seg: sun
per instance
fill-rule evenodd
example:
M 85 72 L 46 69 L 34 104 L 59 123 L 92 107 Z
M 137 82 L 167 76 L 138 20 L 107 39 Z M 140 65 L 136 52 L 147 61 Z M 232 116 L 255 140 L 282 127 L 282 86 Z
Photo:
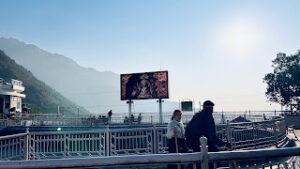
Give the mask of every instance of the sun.
M 256 25 L 252 22 L 242 21 L 238 21 L 240 22 L 235 22 L 226 24 L 226 25 L 221 28 L 221 34 L 220 32 L 219 37 L 221 44 L 221 46 L 228 52 L 234 55 L 239 55 L 239 56 L 248 52 L 254 49 L 254 48 L 257 44 L 260 38 L 260 32 Z

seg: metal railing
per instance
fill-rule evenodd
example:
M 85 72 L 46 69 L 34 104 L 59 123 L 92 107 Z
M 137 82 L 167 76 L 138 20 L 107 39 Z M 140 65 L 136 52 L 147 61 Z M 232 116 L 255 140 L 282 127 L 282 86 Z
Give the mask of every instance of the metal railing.
M 21 121 L 27 121 L 28 124 L 31 123 L 31 125 L 51 125 L 72 126 L 85 125 L 83 126 L 90 125 L 99 125 L 108 124 L 107 116 L 106 114 L 94 115 L 75 115 L 77 116 L 71 115 L 65 115 L 53 113 L 54 114 L 32 114 L 25 119 L 16 121 L 15 123 L 19 123 L 21 125 Z M 287 111 L 230 111 L 228 112 L 214 112 L 213 115 L 216 123 L 224 123 L 228 120 L 230 121 L 240 116 L 244 118 L 253 122 L 257 122 L 272 118 L 281 114 L 285 113 Z M 139 122 L 138 117 L 139 113 L 135 113 L 135 119 L 133 123 L 136 124 L 140 123 L 145 124 L 155 124 L 159 122 L 158 113 L 141 113 L 141 119 Z M 129 115 L 126 113 L 121 114 L 113 114 L 111 118 L 111 124 L 129 124 L 129 121 L 126 122 L 125 117 Z M 183 112 L 182 119 L 183 123 L 188 123 L 192 118 L 195 113 L 193 112 Z M 172 112 L 164 112 L 163 117 L 163 122 L 168 123 L 172 115 Z
M 147 165 L 160 165 L 175 164 L 179 168 L 183 165 L 192 164 L 194 169 L 198 163 L 202 169 L 210 169 L 209 164 L 215 169 L 221 164 L 232 169 L 237 169 L 244 165 L 244 168 L 267 168 L 265 167 L 283 169 L 295 169 L 299 168 L 299 160 L 297 156 L 300 156 L 300 148 L 282 148 L 266 150 L 248 150 L 225 152 L 208 152 L 207 141 L 205 137 L 200 138 L 201 146 L 201 152 L 195 153 L 186 153 L 182 154 L 178 153 L 170 154 L 138 155 L 118 156 L 104 157 L 86 158 L 64 159 L 37 160 L 31 161 L 4 161 L 0 162 L 0 168 L 8 169 L 12 168 L 16 169 L 20 168 L 63 168 L 70 167 L 74 168 L 91 167 L 99 167 L 110 166 L 115 167 L 122 166 L 139 165 L 139 168 L 147 168 Z M 263 157 L 264 160 L 267 156 L 268 159 L 287 157 L 293 157 L 280 163 L 274 163 L 266 161 L 262 163 L 259 163 Z M 256 161 L 249 162 L 249 160 L 254 160 Z
M 23 159 L 27 160 L 28 158 L 28 134 L 29 136 L 28 131 L 25 133 L 17 134 L 6 136 L 4 136 L 0 137 L 0 159 L 3 160 L 18 160 Z
M 153 127 L 149 128 L 116 129 L 109 129 L 90 131 L 81 131 L 49 132 L 29 132 L 29 159 L 39 159 L 62 158 L 86 157 L 120 155 L 146 154 L 167 153 L 167 141 L 165 136 L 166 132 L 166 127 Z
M 136 128 L 134 127 L 125 129 L 111 128 L 108 125 L 106 129 L 91 131 L 67 131 L 45 132 L 31 132 L 10 136 L 0 137 L 0 151 L 1 156 L 0 160 L 20 159 L 20 158 L 32 160 L 40 159 L 63 158 L 89 157 L 106 156 L 120 156 L 136 154 L 158 154 L 167 153 L 167 140 L 166 138 L 167 126 L 155 126 L 140 128 Z M 242 123 L 229 123 L 216 126 L 217 134 L 218 137 L 231 144 L 233 149 L 252 149 L 264 147 L 276 146 L 285 140 L 286 136 L 285 119 L 277 119 L 273 120 L 260 122 Z M 224 150 L 225 146 L 220 148 Z
M 101 130 L 99 131 L 83 131 L 61 132 L 35 132 L 29 133 L 29 159 L 44 159 L 57 158 L 80 157 L 103 156 L 105 156 L 107 151 L 105 145 L 107 136 L 105 131 Z

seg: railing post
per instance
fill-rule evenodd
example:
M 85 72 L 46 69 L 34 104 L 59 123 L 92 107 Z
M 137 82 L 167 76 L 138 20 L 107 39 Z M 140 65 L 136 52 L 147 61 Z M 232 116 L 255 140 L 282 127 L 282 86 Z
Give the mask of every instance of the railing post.
M 153 131 L 152 129 L 153 133 L 153 137 L 154 136 L 152 140 L 153 146 L 153 150 L 152 154 L 157 154 L 158 153 L 158 149 L 159 149 L 157 138 L 158 140 L 157 136 L 157 132 L 156 127 L 157 126 L 153 125 Z
M 26 128 L 25 144 L 24 149 L 25 147 L 25 154 L 24 157 L 25 155 L 25 160 L 28 160 L 29 154 L 29 128 Z
M 278 133 L 276 128 L 277 128 L 275 120 L 271 121 L 273 122 L 273 126 L 274 140 L 275 146 L 278 147 Z
M 257 142 L 256 137 L 257 139 L 256 135 L 257 137 L 256 132 L 256 127 L 254 123 L 252 123 L 252 130 L 253 138 L 254 148 L 258 147 L 257 146 Z
M 226 132 L 227 136 L 226 139 L 227 137 L 227 142 L 230 146 L 231 147 L 230 149 L 231 151 L 233 147 L 232 144 L 232 135 L 230 134 L 232 134 L 230 125 L 230 121 L 228 119 L 227 121 Z
M 69 135 L 66 133 L 64 135 L 64 141 L 63 139 L 64 146 L 64 150 L 61 150 L 65 153 L 62 153 L 66 155 L 64 156 L 68 156 L 69 150 L 70 149 L 66 146 L 70 145 L 66 142 L 68 142 L 67 136 Z
M 293 169 L 297 169 L 296 168 L 295 166 L 296 166 L 295 163 L 296 165 L 296 161 L 293 161 L 292 163 Z M 296 158 L 296 160 L 297 160 L 297 159 Z
M 108 125 L 106 128 L 106 138 L 105 136 L 106 139 L 104 145 L 105 143 L 106 151 L 106 156 L 110 156 L 110 133 Z
M 209 163 L 208 154 L 207 139 L 206 137 L 202 137 L 200 138 L 201 148 L 201 153 L 203 154 L 203 158 L 201 162 L 201 169 L 208 169 L 208 161 Z

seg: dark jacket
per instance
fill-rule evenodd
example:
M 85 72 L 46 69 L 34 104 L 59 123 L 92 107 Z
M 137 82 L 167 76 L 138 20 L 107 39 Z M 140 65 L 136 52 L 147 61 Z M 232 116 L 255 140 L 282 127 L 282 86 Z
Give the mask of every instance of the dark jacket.
M 200 150 L 200 143 L 199 138 L 203 136 L 207 138 L 208 151 L 213 152 L 214 152 L 218 151 L 217 146 L 218 145 L 220 146 L 226 144 L 216 136 L 216 131 L 214 119 L 211 112 L 201 111 L 193 116 L 192 120 L 189 122 L 186 128 L 185 136 L 187 140 L 187 145 L 195 151 L 193 152 L 199 152 Z

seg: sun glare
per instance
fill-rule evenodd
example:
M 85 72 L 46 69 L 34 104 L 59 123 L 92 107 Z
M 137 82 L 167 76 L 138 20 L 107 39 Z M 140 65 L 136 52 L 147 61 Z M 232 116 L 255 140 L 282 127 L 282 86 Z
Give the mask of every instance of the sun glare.
M 237 22 L 235 23 L 229 23 L 225 25 L 222 29 L 221 33 L 218 38 L 220 38 L 221 44 L 222 47 L 228 52 L 234 55 L 239 56 L 240 56 L 248 52 L 254 48 L 257 44 L 259 40 L 259 32 L 256 25 L 252 23 L 248 22 Z

